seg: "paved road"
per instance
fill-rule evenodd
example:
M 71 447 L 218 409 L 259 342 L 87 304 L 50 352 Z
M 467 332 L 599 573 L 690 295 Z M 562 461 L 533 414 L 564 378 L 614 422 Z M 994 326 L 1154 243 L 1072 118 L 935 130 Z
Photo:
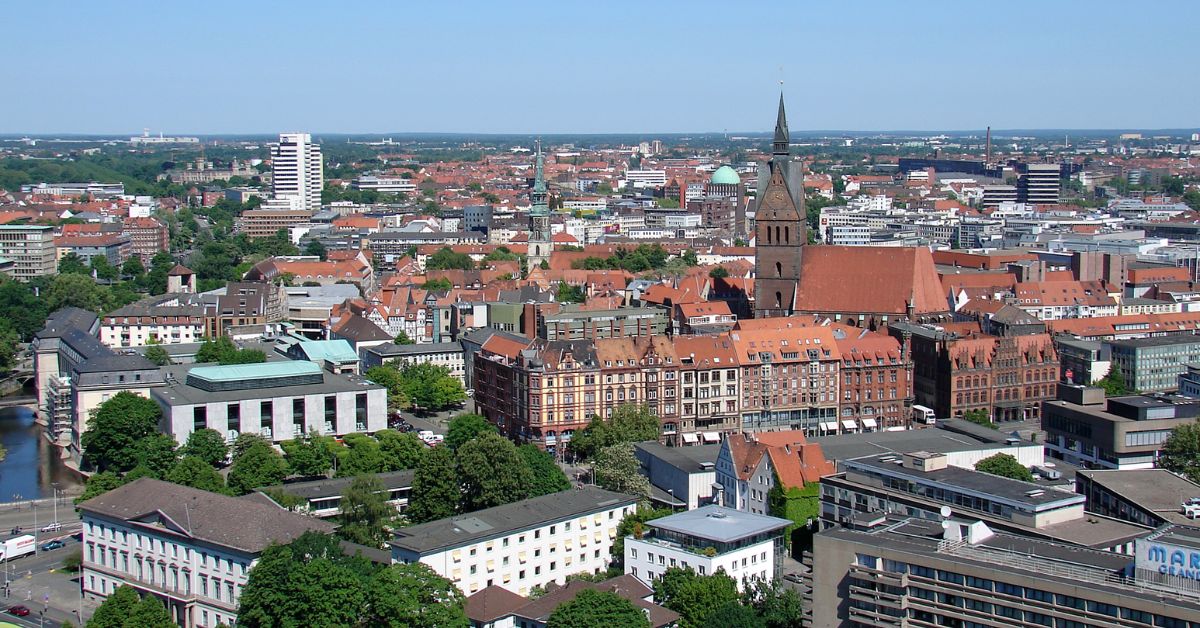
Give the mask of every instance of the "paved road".
M 31 614 L 25 617 L 17 617 L 5 612 L 1 621 L 8 621 L 21 626 L 60 626 L 65 620 L 79 626 L 77 616 L 80 606 L 78 577 L 60 569 L 63 558 L 80 549 L 80 543 L 69 536 L 62 537 L 66 543 L 65 547 L 15 559 L 5 565 L 6 570 L 0 570 L 0 584 L 8 582 L 8 597 L 0 597 L 4 610 L 18 604 L 30 608 Z M 95 609 L 95 603 L 85 603 L 83 609 L 86 618 Z M 0 596 L 4 596 L 4 589 L 0 587 Z

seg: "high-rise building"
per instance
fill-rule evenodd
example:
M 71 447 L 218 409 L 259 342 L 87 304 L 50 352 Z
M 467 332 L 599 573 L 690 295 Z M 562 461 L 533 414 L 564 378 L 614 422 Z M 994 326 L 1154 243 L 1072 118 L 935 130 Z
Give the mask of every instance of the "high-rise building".
M 1019 199 L 1023 202 L 1033 204 L 1058 204 L 1060 194 L 1061 164 L 1023 164 L 1019 183 Z
M 756 266 L 755 297 L 756 318 L 790 315 L 794 311 L 796 291 L 799 285 L 804 245 L 806 240 L 803 189 L 803 165 L 790 156 L 790 141 L 782 93 L 780 98 L 773 144 L 772 159 L 760 165 L 758 204 L 755 217 Z
M 537 267 L 544 261 L 548 261 L 553 247 L 551 239 L 549 209 L 547 191 L 544 175 L 544 160 L 541 149 L 541 143 L 539 139 L 536 143 L 536 158 L 534 186 L 530 193 L 531 207 L 529 214 L 529 227 L 528 264 L 531 269 Z
M 314 212 L 320 208 L 321 192 L 323 185 L 323 167 L 320 146 L 313 142 L 310 133 L 280 133 L 278 145 L 272 149 L 273 189 L 275 197 L 298 197 L 302 199 L 303 209 Z
M 54 239 L 54 228 L 46 225 L 0 225 L 0 257 L 14 262 L 11 274 L 16 279 L 27 281 L 35 277 L 53 274 L 57 267 L 56 249 Z

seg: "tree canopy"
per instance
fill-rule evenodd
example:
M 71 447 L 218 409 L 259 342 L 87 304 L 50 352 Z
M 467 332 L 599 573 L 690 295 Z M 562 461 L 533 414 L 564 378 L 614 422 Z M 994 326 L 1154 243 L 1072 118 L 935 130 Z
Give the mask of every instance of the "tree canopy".
M 253 349 L 239 349 L 226 335 L 215 339 L 206 339 L 197 352 L 195 359 L 196 363 L 208 363 L 215 362 L 222 365 L 261 363 L 266 361 L 266 356 L 261 350 Z
M 642 610 L 626 599 L 611 591 L 600 591 L 593 589 L 584 589 L 579 591 L 573 599 L 560 605 L 552 612 L 547 621 L 546 628 L 628 628 L 649 627 L 649 622 Z
M 570 443 L 571 450 L 582 458 L 589 459 L 595 456 L 600 449 L 619 443 L 630 443 L 658 439 L 660 432 L 660 423 L 658 417 L 646 406 L 634 404 L 621 404 L 614 410 L 611 418 L 605 419 L 595 416 L 586 427 L 575 434 Z
M 443 444 L 456 451 L 462 444 L 484 434 L 493 434 L 497 433 L 496 427 L 480 414 L 468 413 L 456 416 L 450 420 L 446 437 Z
M 332 467 L 336 453 L 337 444 L 332 437 L 323 436 L 314 430 L 303 436 L 297 436 L 292 439 L 281 443 L 285 460 L 291 473 L 295 475 L 308 477 L 325 475 Z
M 1162 447 L 1162 451 L 1158 463 L 1160 467 L 1181 475 L 1194 482 L 1200 482 L 1200 421 L 1174 427 Z
M 571 482 L 555 461 L 553 456 L 532 444 L 523 444 L 517 448 L 526 466 L 530 471 L 532 479 L 530 486 L 529 497 L 535 497 L 571 489 Z
M 415 470 L 410 501 L 406 513 L 409 519 L 415 523 L 419 523 L 441 519 L 455 514 L 462 497 L 458 481 L 453 452 L 446 446 L 433 447 L 426 453 Z
M 462 509 L 467 512 L 514 502 L 528 497 L 533 476 L 513 443 L 499 434 L 485 433 L 461 445 L 457 451 L 458 468 L 457 473 L 463 492 Z
M 1012 455 L 1004 453 L 998 453 L 978 461 L 973 467 L 976 471 L 1027 482 L 1033 481 L 1033 476 L 1029 469 L 1023 465 Z
M 346 540 L 371 547 L 382 548 L 391 537 L 391 529 L 396 523 L 397 511 L 388 501 L 388 494 L 381 482 L 373 476 L 361 475 L 355 477 L 343 495 L 340 504 L 338 535 Z
M 633 443 L 621 442 L 602 448 L 594 457 L 594 472 L 596 484 L 608 490 L 647 497 L 650 493 L 650 482 L 640 471 L 641 466 L 635 455 Z
M 728 605 L 740 603 L 736 581 L 722 571 L 709 575 L 700 575 L 688 568 L 669 567 L 653 585 L 655 602 L 673 610 L 681 615 L 681 624 L 683 628 L 704 626 L 709 616 Z
M 448 247 L 443 247 L 436 252 L 426 260 L 425 266 L 426 270 L 444 270 L 451 269 L 472 270 L 476 268 L 475 262 L 469 255 L 462 253 L 457 253 Z
M 214 466 L 224 464 L 229 453 L 225 438 L 216 430 L 209 428 L 203 428 L 192 432 L 188 437 L 185 443 L 180 449 L 180 454 L 184 456 L 193 456 L 197 457 L 209 465 Z
M 93 412 L 81 440 L 85 459 L 98 470 L 127 471 L 137 465 L 137 453 L 134 444 L 144 438 L 158 433 L 158 425 L 162 415 L 160 407 L 154 401 L 128 391 L 121 391 L 99 405 Z
M 227 493 L 226 480 L 208 463 L 199 457 L 192 455 L 187 455 L 178 461 L 167 473 L 164 479 L 169 482 L 217 493 Z
M 227 478 L 228 487 L 236 494 L 246 494 L 258 487 L 278 484 L 287 476 L 288 466 L 284 458 L 269 445 L 264 442 L 255 442 L 235 457 Z

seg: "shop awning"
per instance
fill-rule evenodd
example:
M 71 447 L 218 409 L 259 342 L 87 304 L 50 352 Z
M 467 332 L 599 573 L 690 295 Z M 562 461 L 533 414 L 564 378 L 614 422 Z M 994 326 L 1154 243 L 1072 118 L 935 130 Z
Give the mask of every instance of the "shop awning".
M 699 437 L 693 433 L 683 433 L 683 439 L 685 443 L 696 443 L 699 441 Z
M 820 426 L 822 430 L 832 432 L 836 432 L 838 428 L 838 425 L 836 421 L 832 422 L 821 422 Z
M 844 420 L 840 423 L 842 423 L 843 428 L 847 430 L 853 430 L 858 429 L 857 423 L 853 420 Z
M 869 418 L 864 418 L 862 422 L 864 427 L 869 428 L 876 428 L 878 425 L 875 419 Z
M 703 438 L 705 442 L 715 443 L 720 441 L 720 437 L 719 433 L 715 432 L 703 432 Z

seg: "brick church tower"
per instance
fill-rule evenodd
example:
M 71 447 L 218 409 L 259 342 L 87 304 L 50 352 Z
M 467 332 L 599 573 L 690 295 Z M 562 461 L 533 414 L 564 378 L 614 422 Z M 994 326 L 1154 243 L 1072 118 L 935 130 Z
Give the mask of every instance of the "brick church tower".
M 800 280 L 804 246 L 807 241 L 802 162 L 790 156 L 790 142 L 783 97 L 781 93 L 773 142 L 772 159 L 759 165 L 759 186 L 755 219 L 755 318 L 790 316 L 795 308 L 795 299 Z

